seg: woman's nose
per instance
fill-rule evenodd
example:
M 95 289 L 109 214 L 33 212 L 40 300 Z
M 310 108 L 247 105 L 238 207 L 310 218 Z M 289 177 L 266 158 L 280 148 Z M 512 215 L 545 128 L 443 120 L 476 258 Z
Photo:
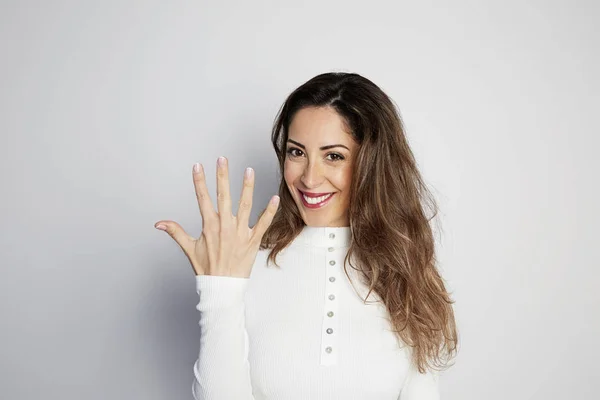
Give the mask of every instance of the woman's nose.
M 321 166 L 315 163 L 309 163 L 304 170 L 301 179 L 302 183 L 308 188 L 313 188 L 318 187 L 321 183 L 323 179 L 323 172 Z

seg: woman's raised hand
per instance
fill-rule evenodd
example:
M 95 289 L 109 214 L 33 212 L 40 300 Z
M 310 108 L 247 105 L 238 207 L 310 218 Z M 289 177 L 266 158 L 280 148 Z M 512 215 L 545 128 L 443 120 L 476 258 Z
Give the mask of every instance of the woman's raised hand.
M 263 235 L 271 223 L 278 207 L 279 197 L 273 195 L 265 211 L 252 229 L 248 226 L 252 203 L 254 184 L 254 171 L 248 167 L 244 176 L 242 193 L 240 198 L 237 217 L 232 214 L 228 167 L 226 158 L 220 157 L 217 164 L 217 195 L 218 213 L 214 208 L 208 192 L 203 168 L 201 164 L 195 164 L 193 172 L 193 178 L 196 195 L 202 218 L 202 233 L 198 239 L 189 236 L 179 224 L 173 221 L 164 220 L 156 223 L 155 228 L 164 230 L 177 242 L 188 258 L 196 275 L 215 275 L 248 278 L 257 255 Z

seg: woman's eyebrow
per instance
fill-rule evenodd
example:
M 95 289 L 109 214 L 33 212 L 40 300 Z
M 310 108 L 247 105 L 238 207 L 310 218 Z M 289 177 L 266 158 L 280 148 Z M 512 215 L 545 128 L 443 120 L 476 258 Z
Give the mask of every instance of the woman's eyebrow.
M 325 150 L 337 147 L 341 147 L 346 148 L 349 152 L 350 150 L 347 146 L 340 144 L 335 144 L 333 145 L 329 145 L 320 147 L 320 150 Z M 305 146 L 302 144 L 291 139 L 288 139 L 288 142 L 291 142 L 296 145 L 300 147 L 305 150 L 306 150 Z

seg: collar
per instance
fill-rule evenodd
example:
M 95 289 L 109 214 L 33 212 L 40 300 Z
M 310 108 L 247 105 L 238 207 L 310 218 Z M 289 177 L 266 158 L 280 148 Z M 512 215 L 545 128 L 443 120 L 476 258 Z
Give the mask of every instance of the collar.
M 351 231 L 349 226 L 345 227 L 328 227 L 304 226 L 302 231 L 298 236 L 299 242 L 305 245 L 316 247 L 349 247 L 351 240 Z

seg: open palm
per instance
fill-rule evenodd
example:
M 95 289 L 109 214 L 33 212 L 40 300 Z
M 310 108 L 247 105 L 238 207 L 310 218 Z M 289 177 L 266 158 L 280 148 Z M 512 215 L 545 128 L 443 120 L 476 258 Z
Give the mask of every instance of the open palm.
M 251 211 L 254 186 L 254 172 L 250 167 L 245 172 L 243 187 L 236 217 L 232 213 L 229 178 L 227 158 L 221 157 L 218 162 L 217 171 L 217 199 L 218 213 L 214 208 L 208 192 L 204 171 L 201 164 L 196 164 L 193 171 L 193 178 L 196 196 L 202 218 L 202 232 L 199 238 L 194 238 L 187 234 L 179 224 L 173 221 L 163 220 L 156 223 L 155 227 L 166 231 L 177 242 L 188 258 L 196 275 L 214 275 L 249 278 L 263 236 L 270 225 L 277 210 L 279 202 L 279 196 L 272 197 L 265 211 L 252 229 L 248 225 Z

